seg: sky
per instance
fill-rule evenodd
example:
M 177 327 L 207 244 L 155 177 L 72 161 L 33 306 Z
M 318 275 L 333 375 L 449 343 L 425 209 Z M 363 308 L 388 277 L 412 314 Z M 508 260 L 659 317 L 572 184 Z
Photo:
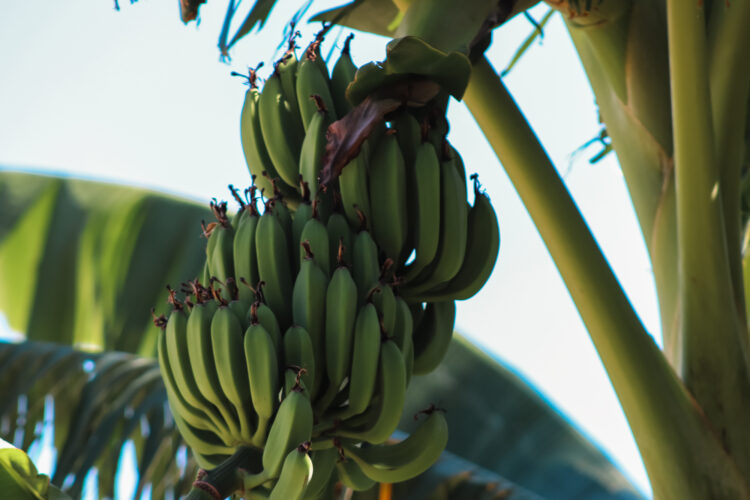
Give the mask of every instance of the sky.
M 262 33 L 245 38 L 231 51 L 231 62 L 221 62 L 216 44 L 227 1 L 212 0 L 201 9 L 201 22 L 184 25 L 179 21 L 178 2 L 122 1 L 119 13 L 111 0 L 70 0 L 63 2 L 4 0 L 0 30 L 0 167 L 88 178 L 150 188 L 207 203 L 213 197 L 228 197 L 226 185 L 250 183 L 239 139 L 239 117 L 245 86 L 229 74 L 264 61 L 267 69 L 280 52 L 281 30 L 303 0 L 285 0 L 275 9 Z M 530 383 L 587 437 L 595 442 L 645 494 L 651 494 L 644 468 L 616 396 L 573 303 L 537 231 L 499 163 L 464 104 L 453 100 L 449 106 L 450 140 L 461 153 L 468 173 L 477 173 L 500 219 L 501 245 L 499 258 L 488 284 L 473 298 L 458 304 L 457 329 Z M 579 149 L 601 131 L 594 98 L 560 16 L 554 15 L 543 34 L 504 80 L 552 159 L 648 331 L 660 342 L 659 318 L 652 270 L 616 158 L 612 153 L 594 165 L 587 160 L 599 152 L 598 146 Z M 533 26 L 521 15 L 496 31 L 487 55 L 497 70 L 503 69 Z M 357 65 L 384 58 L 385 38 L 357 32 L 351 48 Z M 334 29 L 323 45 L 323 54 L 335 61 L 346 34 Z M 311 13 L 341 2 L 315 1 Z M 301 25 L 306 41 L 319 25 Z M 537 6 L 531 14 L 540 20 L 547 7 Z

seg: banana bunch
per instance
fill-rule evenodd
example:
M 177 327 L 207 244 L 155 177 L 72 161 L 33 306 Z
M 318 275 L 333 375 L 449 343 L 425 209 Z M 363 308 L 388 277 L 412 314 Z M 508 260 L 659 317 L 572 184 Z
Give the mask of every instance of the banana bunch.
M 274 197 L 262 198 L 256 185 L 246 190 L 244 198 L 230 185 L 241 210 L 230 218 L 226 202 L 211 202 L 216 221 L 202 227 L 208 239 L 203 277 L 184 284 L 181 293 L 170 290 L 172 310 L 158 340 L 158 354 L 169 402 L 179 428 L 202 468 L 214 469 L 244 445 L 263 450 L 257 472 L 245 474 L 244 491 L 273 498 L 320 498 L 334 477 L 357 489 L 382 481 L 402 481 L 422 472 L 436 461 L 447 442 L 447 426 L 441 411 L 431 411 L 418 432 L 399 444 L 387 443 L 401 418 L 408 381 L 413 373 L 424 373 L 435 367 L 444 354 L 452 332 L 455 309 L 453 300 L 413 306 L 400 297 L 392 260 L 384 257 L 363 222 L 359 231 L 353 231 L 344 214 L 335 205 L 327 218 L 315 203 L 303 198 L 292 212 L 273 181 Z M 415 327 L 414 314 L 421 316 Z
M 500 240 L 496 213 L 474 177 L 474 206 L 469 205 L 466 173 L 460 155 L 447 141 L 445 120 L 436 120 L 424 109 L 403 107 L 389 115 L 364 142 L 358 155 L 349 162 L 330 186 L 321 186 L 319 178 L 325 153 L 328 125 L 351 110 L 345 91 L 357 71 L 349 52 L 351 36 L 347 40 L 330 76 L 320 57 L 320 36 L 307 49 L 299 61 L 296 57 L 293 44 L 278 63 L 260 91 L 253 71 L 241 115 L 241 136 L 247 163 L 256 185 L 266 194 L 279 191 L 291 208 L 295 209 L 306 195 L 318 203 L 318 210 L 325 219 L 337 204 L 353 231 L 365 223 L 383 256 L 391 259 L 400 284 L 400 294 L 410 304 L 466 299 L 474 295 L 488 279 L 497 258 Z
M 293 43 L 260 90 L 253 70 L 241 116 L 241 139 L 254 184 L 243 193 L 229 187 L 240 207 L 235 216 L 228 216 L 226 201 L 210 203 L 216 220 L 202 228 L 207 239 L 206 262 L 202 276 L 170 294 L 172 310 L 159 337 L 159 360 L 170 404 L 179 429 L 203 468 L 212 469 L 226 461 L 239 447 L 254 447 L 260 459 L 242 475 L 247 498 L 323 499 L 333 480 L 357 491 L 370 488 L 375 482 L 401 482 L 422 473 L 437 460 L 447 442 L 447 424 L 440 409 L 427 408 L 417 430 L 403 442 L 388 442 L 402 415 L 407 386 L 412 376 L 432 372 L 447 354 L 456 314 L 455 301 L 469 298 L 481 288 L 494 266 L 500 244 L 496 213 L 473 175 L 474 204 L 469 206 L 467 181 L 462 159 L 446 140 L 447 126 L 421 109 L 401 108 L 385 118 L 335 180 L 321 186 L 320 178 L 329 125 L 352 110 L 345 93 L 357 70 L 349 54 L 350 36 L 330 76 L 320 54 L 320 36 L 297 58 Z

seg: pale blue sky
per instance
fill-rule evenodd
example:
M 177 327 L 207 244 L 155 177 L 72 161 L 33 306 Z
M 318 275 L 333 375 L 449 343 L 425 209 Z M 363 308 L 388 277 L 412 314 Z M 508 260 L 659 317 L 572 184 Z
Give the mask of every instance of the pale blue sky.
M 275 10 L 262 34 L 244 39 L 233 50 L 231 64 L 219 63 L 216 43 L 227 1 L 214 0 L 203 7 L 201 25 L 179 23 L 177 2 L 141 1 L 133 5 L 121 0 L 121 12 L 114 12 L 112 0 L 71 0 L 64 2 L 5 0 L 0 25 L 0 168 L 12 167 L 127 183 L 169 192 L 207 202 L 212 196 L 227 197 L 226 185 L 249 183 L 239 139 L 239 114 L 245 87 L 229 71 L 242 71 L 260 61 L 271 62 L 280 39 L 280 29 L 301 1 L 286 0 Z M 457 328 L 529 381 L 583 432 L 601 446 L 644 491 L 650 492 L 642 463 L 616 397 L 575 308 L 545 248 L 506 175 L 464 105 L 450 103 L 451 141 L 463 155 L 468 173 L 477 172 L 499 215 L 502 240 L 499 261 L 489 282 L 477 296 L 458 305 Z M 600 132 L 594 99 L 560 17 L 556 16 L 548 23 L 542 43 L 537 42 L 505 80 L 556 164 L 648 330 L 660 341 L 657 306 L 651 269 L 614 154 L 592 166 L 587 159 L 599 151 L 596 146 L 572 156 L 573 151 Z M 532 26 L 521 16 L 496 32 L 487 56 L 499 70 L 503 68 Z M 358 33 L 351 46 L 356 64 L 383 59 L 386 39 Z M 340 2 L 316 1 L 311 13 Z M 325 56 L 334 44 L 335 30 L 322 47 Z M 547 7 L 533 10 L 538 20 Z M 318 26 L 301 26 L 310 35 Z

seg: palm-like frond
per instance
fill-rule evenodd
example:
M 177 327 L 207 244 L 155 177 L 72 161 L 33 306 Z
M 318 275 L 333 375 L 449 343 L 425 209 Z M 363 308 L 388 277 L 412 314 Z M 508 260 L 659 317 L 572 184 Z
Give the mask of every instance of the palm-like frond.
M 0 343 L 0 386 L 4 388 L 3 397 L 0 401 L 0 430 L 3 438 L 25 451 L 40 437 L 51 414 L 54 421 L 54 446 L 57 456 L 51 483 L 61 487 L 74 498 L 80 496 L 88 471 L 97 468 L 100 497 L 113 497 L 116 474 L 123 448 L 130 440 L 134 444 L 137 466 L 136 498 L 151 483 L 153 498 L 162 498 L 165 491 L 172 490 L 178 495 L 185 492 L 195 476 L 197 466 L 188 453 L 177 453 L 183 445 L 166 403 L 166 396 L 156 361 L 121 352 L 90 353 L 57 344 L 37 342 L 25 342 L 17 344 Z M 179 457 L 187 461 L 180 464 Z

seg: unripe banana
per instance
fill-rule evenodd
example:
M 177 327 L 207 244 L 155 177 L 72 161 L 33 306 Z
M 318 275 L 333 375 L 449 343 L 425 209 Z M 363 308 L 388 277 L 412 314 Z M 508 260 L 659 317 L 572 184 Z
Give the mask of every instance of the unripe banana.
M 326 131 L 328 123 L 328 111 L 317 94 L 311 100 L 319 106 L 311 117 L 309 122 L 306 127 L 306 134 L 302 144 L 299 160 L 299 173 L 303 181 L 307 184 L 310 191 L 311 200 L 319 200 L 323 203 L 325 198 L 320 191 L 319 175 L 321 170 L 323 158 L 326 146 Z
M 270 495 L 270 500 L 301 500 L 313 475 L 313 464 L 308 454 L 306 446 L 301 445 L 288 453 L 284 461 L 279 478 Z
M 157 342 L 160 371 L 164 382 L 169 402 L 173 414 L 182 416 L 185 421 L 190 423 L 191 428 L 205 431 L 216 435 L 224 445 L 232 442 L 232 437 L 222 427 L 218 426 L 201 410 L 187 403 L 178 388 L 168 359 L 166 343 L 166 335 L 164 331 L 160 331 Z
M 368 185 L 367 162 L 367 156 L 369 149 L 369 141 L 365 141 L 359 154 L 348 163 L 342 170 L 338 178 L 342 205 L 347 218 L 352 227 L 358 227 L 361 223 L 361 219 L 356 210 L 360 210 L 364 216 L 365 222 L 368 226 L 370 223 L 371 211 Z
M 213 432 L 200 429 L 192 426 L 183 418 L 184 414 L 174 411 L 172 416 L 178 428 L 179 433 L 187 445 L 198 453 L 205 455 L 220 455 L 227 458 L 233 454 L 234 448 L 229 446 L 222 442 L 218 436 Z M 170 392 L 167 393 L 170 406 L 173 407 Z
M 338 456 L 338 451 L 334 448 L 327 448 L 329 449 L 312 451 L 311 458 L 313 465 L 313 476 L 309 483 L 304 496 L 305 500 L 316 500 L 322 497 L 330 481 Z
M 269 155 L 277 172 L 283 181 L 290 186 L 297 186 L 298 180 L 298 169 L 297 165 L 302 139 L 301 131 L 297 128 L 298 118 L 293 114 L 288 101 L 284 95 L 281 80 L 276 71 L 266 82 L 258 102 L 259 115 L 262 135 Z
M 353 332 L 357 310 L 357 288 L 348 268 L 341 266 L 334 271 L 326 293 L 325 349 L 326 365 L 329 384 L 329 389 L 321 404 L 323 407 L 332 400 L 348 373 L 351 361 Z
M 346 421 L 341 429 L 336 429 L 336 435 L 346 438 L 351 438 L 375 444 L 385 442 L 397 428 L 404 404 L 406 388 L 406 377 L 404 359 L 397 345 L 391 339 L 381 343 L 381 349 L 379 361 L 379 402 L 367 412 L 368 418 L 364 425 L 350 429 L 346 428 Z
M 287 241 L 291 241 L 292 233 L 291 227 L 292 225 L 292 221 L 291 212 L 284 201 L 277 192 L 276 196 L 273 200 L 273 213 L 279 221 L 286 237 Z
M 379 361 L 381 337 L 380 322 L 374 304 L 367 304 L 358 311 L 354 332 L 353 352 L 349 378 L 349 405 L 334 417 L 342 420 L 364 412 L 370 404 L 376 386 Z
M 414 326 L 412 316 L 408 304 L 401 298 L 399 297 L 395 299 L 396 304 L 395 323 L 393 335 L 393 339 L 396 343 L 404 356 L 406 363 L 406 355 L 407 349 L 412 340 Z
M 388 337 L 394 336 L 394 330 L 396 318 L 396 309 L 397 311 L 396 299 L 391 286 L 381 283 L 371 296 L 374 303 L 382 319 L 384 331 Z
M 250 88 L 246 93 L 240 120 L 241 141 L 247 165 L 256 185 L 266 193 L 273 193 L 272 179 L 280 178 L 267 151 L 261 128 L 259 108 L 259 99 L 261 94 L 256 85 L 253 71 L 250 78 Z M 298 200 L 299 196 L 295 189 L 281 181 L 278 186 L 284 195 L 289 199 Z
M 219 411 L 224 422 L 227 426 L 231 435 L 238 439 L 242 436 L 239 426 L 239 419 L 231 403 L 226 397 L 222 389 L 217 373 L 212 350 L 211 335 L 211 322 L 216 308 L 216 304 L 213 300 L 206 303 L 198 303 L 193 306 L 186 325 L 186 343 L 192 372 L 198 387 L 203 397 L 214 405 Z M 194 426 L 194 422 L 188 421 Z
M 314 350 L 312 340 L 306 329 L 300 326 L 293 326 L 288 329 L 284 335 L 284 356 L 285 368 L 292 367 L 297 367 L 305 370 L 305 373 L 301 376 L 301 380 L 307 388 L 314 388 L 314 384 L 316 369 Z M 315 399 L 316 393 L 310 390 L 310 395 L 311 399 Z
M 336 469 L 338 477 L 344 486 L 353 490 L 354 491 L 365 491 L 371 489 L 375 484 L 375 482 L 364 474 L 358 464 L 354 460 L 346 458 L 348 459 L 340 460 L 336 463 Z
M 164 334 L 166 349 L 170 370 L 178 393 L 187 404 L 203 412 L 222 433 L 229 434 L 229 432 L 215 407 L 203 397 L 193 375 L 190 363 L 187 344 L 187 315 L 182 309 L 176 309 L 171 312 Z
M 207 245 L 207 259 L 209 271 L 212 277 L 217 278 L 221 283 L 225 283 L 228 277 L 234 277 L 233 260 L 233 245 L 234 231 L 226 215 L 226 203 L 216 204 L 212 202 L 211 207 L 217 217 L 218 222 L 214 224 L 211 230 Z M 225 298 L 229 299 L 228 291 L 226 291 Z
M 326 225 L 326 228 L 329 240 L 329 250 L 330 260 L 333 264 L 337 262 L 341 247 L 343 263 L 350 267 L 352 263 L 352 243 L 353 235 L 345 216 L 337 212 L 333 212 L 330 216 Z
M 488 197 L 479 190 L 478 182 L 475 182 L 475 204 L 469 211 L 468 220 L 466 254 L 461 268 L 456 276 L 446 285 L 433 293 L 429 293 L 427 299 L 436 301 L 449 299 L 458 300 L 468 299 L 478 292 L 488 279 L 496 262 L 500 243 L 500 237 L 497 217 Z
M 302 251 L 300 245 L 302 232 L 305 225 L 312 216 L 312 205 L 308 202 L 302 202 L 297 208 L 293 215 L 292 224 L 292 237 L 291 241 L 292 245 L 292 257 L 295 263 L 301 263 L 302 259 L 301 260 Z M 299 272 L 298 267 L 295 272 Z
M 406 171 L 403 157 L 396 138 L 394 134 L 386 134 L 376 146 L 372 157 L 368 180 L 371 209 L 371 222 L 374 238 L 380 248 L 398 265 L 402 262 L 401 255 L 406 243 L 407 231 Z
M 262 458 L 263 474 L 266 478 L 277 478 L 286 455 L 302 443 L 310 441 L 312 432 L 313 420 L 313 414 L 310 400 L 298 391 L 290 391 L 282 401 L 272 425 L 265 445 Z
M 272 340 L 276 352 L 280 355 L 283 351 L 283 343 L 280 325 L 273 311 L 265 304 L 261 302 L 257 302 L 252 304 L 248 312 L 248 324 L 253 324 L 257 323 L 264 327 Z
M 454 302 L 450 300 L 441 302 L 428 303 L 422 319 L 416 328 L 414 334 L 414 374 L 421 375 L 433 371 L 443 359 L 448 349 L 452 337 L 456 311 Z
M 305 328 L 310 336 L 313 347 L 316 368 L 314 382 L 310 388 L 312 394 L 317 394 L 323 379 L 325 368 L 325 323 L 326 297 L 329 278 L 310 257 L 302 262 L 294 286 L 292 297 L 293 320 L 295 324 Z
M 296 89 L 302 122 L 305 127 L 305 130 L 308 134 L 312 117 L 317 113 L 317 107 L 311 96 L 316 95 L 320 96 L 328 113 L 328 123 L 336 120 L 335 106 L 331 94 L 328 82 L 328 78 L 327 69 L 323 72 L 316 61 L 320 57 L 315 52 L 308 49 L 299 64 L 296 85 Z
M 240 321 L 228 307 L 219 306 L 214 315 L 211 322 L 211 341 L 215 364 L 219 381 L 223 392 L 236 409 L 239 421 L 241 435 L 244 443 L 251 443 L 254 433 L 257 416 L 255 415 L 250 397 L 250 393 L 247 370 L 242 347 L 243 343 L 243 332 Z
M 423 294 L 442 284 L 451 280 L 458 272 L 464 260 L 466 250 L 467 234 L 467 206 L 464 183 L 460 178 L 454 166 L 449 162 L 442 162 L 441 167 L 441 196 L 440 239 L 437 255 L 431 264 L 425 268 L 413 282 L 408 283 L 401 289 L 402 295 L 410 300 L 419 298 Z
M 357 463 L 365 475 L 376 482 L 389 483 L 401 482 L 412 478 L 424 472 L 436 462 L 447 445 L 448 435 L 448 426 L 442 411 L 433 409 L 426 418 L 408 438 L 396 444 L 383 444 L 360 448 L 345 445 L 347 456 Z
M 416 257 L 413 263 L 407 267 L 404 278 L 407 283 L 412 279 L 419 275 L 420 271 L 433 261 L 437 252 L 440 238 L 441 192 L 440 180 L 441 176 L 441 169 L 436 151 L 430 142 L 424 142 L 416 149 L 416 157 L 412 175 L 414 179 L 410 192 L 415 194 L 411 198 L 414 204 L 409 211 L 413 217 L 414 223 L 411 228 L 414 233 L 414 242 Z
M 286 329 L 291 323 L 291 308 L 288 300 L 292 293 L 292 277 L 290 271 L 290 263 L 287 238 L 279 220 L 267 209 L 258 222 L 255 241 L 260 279 L 266 283 L 263 292 L 267 303 L 275 315 L 282 329 Z
M 354 34 L 350 34 L 345 41 L 342 51 L 338 59 L 333 68 L 331 78 L 331 89 L 333 98 L 338 116 L 343 116 L 349 112 L 352 107 L 346 97 L 346 88 L 353 80 L 357 69 L 352 60 L 350 52 L 350 44 Z
M 313 216 L 304 226 L 299 242 L 301 244 L 308 241 L 310 251 L 315 262 L 324 272 L 326 276 L 330 276 L 331 262 L 336 262 L 330 259 L 330 243 L 328 233 L 325 225 Z M 307 257 L 306 251 L 300 253 L 300 265 Z
M 249 287 L 242 284 L 244 278 L 244 282 L 252 286 L 256 286 L 259 280 L 259 275 L 257 265 L 257 258 L 255 246 L 255 234 L 259 218 L 254 205 L 250 204 L 241 213 L 237 225 L 233 241 L 233 251 L 234 275 L 238 285 L 239 299 L 247 303 L 250 303 L 255 300 L 253 292 Z
M 354 237 L 353 250 L 353 263 L 352 272 L 358 291 L 359 304 L 363 304 L 371 288 L 377 283 L 380 273 L 380 266 L 378 256 L 378 248 L 369 231 L 361 231 Z
M 296 84 L 297 72 L 299 68 L 299 63 L 293 47 L 290 47 L 276 66 L 281 82 L 283 94 L 289 104 L 290 111 L 293 116 L 299 117 L 299 105 L 296 93 Z M 304 129 L 301 118 L 297 118 L 298 122 L 297 126 Z
M 393 126 L 397 132 L 396 136 L 405 162 L 409 170 L 415 163 L 418 148 L 422 142 L 422 127 L 418 120 L 407 109 L 403 109 L 393 120 Z
M 258 416 L 258 423 L 255 434 L 251 437 L 253 444 L 260 447 L 265 442 L 268 423 L 273 416 L 277 406 L 280 385 L 278 359 L 279 352 L 275 348 L 270 335 L 262 325 L 256 323 L 248 327 L 245 333 L 243 342 L 245 361 L 247 368 L 249 389 L 253 405 Z

